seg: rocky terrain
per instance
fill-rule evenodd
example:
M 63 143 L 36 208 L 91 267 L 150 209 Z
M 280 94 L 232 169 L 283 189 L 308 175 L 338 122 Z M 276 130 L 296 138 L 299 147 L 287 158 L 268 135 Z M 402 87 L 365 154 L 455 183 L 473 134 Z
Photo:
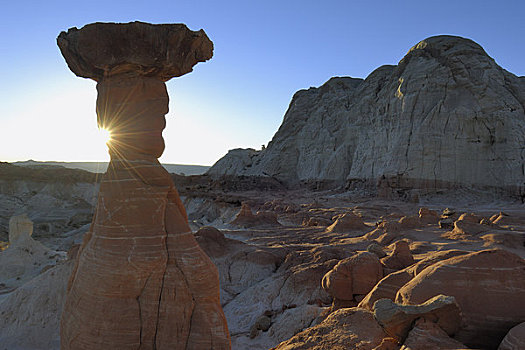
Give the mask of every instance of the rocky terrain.
M 231 151 L 207 172 L 211 175 L 263 175 L 275 178 L 290 185 L 316 183 L 331 187 L 344 185 L 351 187 L 367 184 L 372 193 L 394 194 L 402 190 L 418 194 L 438 190 L 462 187 L 477 188 L 523 196 L 525 172 L 525 78 L 515 76 L 499 66 L 480 46 L 471 40 L 452 36 L 436 36 L 424 40 L 412 47 L 398 65 L 379 67 L 365 79 L 342 77 L 332 78 L 320 87 L 299 91 L 294 95 L 280 127 L 267 147 L 261 151 L 237 149 Z
M 365 349 L 376 350 L 459 349 L 523 349 L 525 342 L 525 209 L 523 202 L 524 81 L 503 70 L 474 42 L 456 37 L 432 37 L 417 44 L 397 66 L 380 67 L 366 79 L 334 78 L 319 88 L 297 92 L 277 134 L 264 151 L 233 150 L 204 175 L 184 176 L 167 173 L 156 160 L 165 148 L 161 135 L 168 98 L 163 81 L 188 72 L 197 61 L 211 58 L 211 44 L 202 32 L 191 32 L 181 25 L 153 27 L 136 22 L 123 31 L 129 35 L 182 35 L 195 44 L 180 63 L 152 61 L 150 46 L 122 52 L 122 56 L 90 56 L 101 37 L 92 34 L 98 24 L 83 32 L 62 33 L 61 49 L 74 73 L 97 80 L 100 125 L 111 123 L 119 130 L 110 146 L 110 170 L 102 177 L 85 171 L 52 167 L 22 167 L 0 162 L 0 349 L 81 349 L 117 348 L 274 349 Z M 110 49 L 120 29 L 109 25 L 102 41 Z M 77 46 L 78 35 L 87 35 L 87 44 Z M 128 64 L 139 51 L 141 60 Z M 170 49 L 151 42 L 158 51 Z
M 195 239 L 219 269 L 221 304 L 228 322 L 233 349 L 331 349 L 335 348 L 392 349 L 498 349 L 519 349 L 524 340 L 519 324 L 525 321 L 525 210 L 520 201 L 482 202 L 474 197 L 448 201 L 437 198 L 420 203 L 388 200 L 341 191 L 290 190 L 265 177 L 224 178 L 218 181 L 206 176 L 185 177 L 172 175 L 186 207 Z M 3 199 L 20 197 L 19 205 L 3 212 L 1 219 L 9 225 L 10 217 L 27 209 L 29 218 L 35 217 L 33 237 L 36 243 L 46 243 L 39 254 L 33 244 L 14 245 L 5 237 L 2 265 L 11 266 L 9 278 L 2 274 L 0 341 L 4 349 L 58 349 L 59 339 L 58 319 L 63 306 L 67 282 L 76 258 L 76 248 L 88 226 L 78 229 L 63 220 L 63 231 L 42 232 L 45 219 L 20 183 L 31 183 L 30 176 L 2 181 L 11 192 L 2 193 Z M 82 196 L 76 193 L 47 194 L 52 181 L 50 176 L 32 196 L 46 195 L 74 216 L 76 203 Z M 71 190 L 80 185 L 96 189 L 97 183 L 71 183 Z M 14 182 L 19 184 L 17 190 L 12 190 Z M 49 223 L 57 222 L 49 215 Z

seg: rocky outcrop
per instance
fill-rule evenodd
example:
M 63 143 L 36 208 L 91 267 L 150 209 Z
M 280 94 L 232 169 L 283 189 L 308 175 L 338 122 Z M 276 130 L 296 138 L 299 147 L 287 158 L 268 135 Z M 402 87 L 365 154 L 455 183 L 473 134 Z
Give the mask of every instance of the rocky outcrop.
M 202 31 L 192 32 L 183 25 L 156 25 L 134 22 L 129 24 L 97 23 L 88 25 L 79 30 L 74 28 L 60 34 L 57 40 L 63 55 L 74 74 L 97 81 L 97 116 L 99 126 L 110 130 L 111 138 L 108 144 L 111 161 L 101 183 L 96 211 L 90 230 L 85 236 L 68 286 L 66 300 L 61 319 L 61 349 L 186 349 L 230 349 L 229 333 L 219 299 L 219 279 L 217 268 L 198 245 L 189 227 L 186 213 L 170 175 L 156 159 L 164 152 L 164 141 L 162 137 L 169 100 L 164 81 L 189 72 L 195 64 L 211 58 L 213 45 Z
M 412 265 L 415 261 L 410 251 L 409 244 L 406 240 L 399 240 L 392 244 L 393 245 L 393 249 L 391 254 L 381 259 L 381 262 L 386 269 L 390 270 L 399 270 Z
M 320 324 L 305 330 L 286 341 L 278 345 L 275 350 L 300 350 L 349 349 L 355 349 L 372 350 L 381 343 L 386 334 L 373 317 L 372 313 L 366 310 L 357 308 L 343 308 L 332 313 Z
M 414 326 L 410 331 L 406 340 L 400 350 L 426 350 L 430 349 L 437 350 L 463 350 L 470 349 L 463 344 L 452 338 L 435 323 L 424 319 L 420 319 L 415 322 Z
M 254 155 L 252 150 L 246 150 L 243 157 L 240 150 L 235 150 L 235 157 L 252 161 L 246 165 L 227 160 L 228 155 L 209 170 L 209 174 L 219 175 L 236 169 L 235 174 L 271 176 L 291 184 L 312 181 L 334 182 L 340 184 L 358 179 L 369 181 L 387 195 L 396 189 L 411 188 L 448 188 L 461 185 L 504 188 L 514 192 L 523 187 L 525 156 L 521 150 L 525 140 L 525 81 L 501 68 L 480 46 L 471 40 L 453 36 L 436 36 L 424 40 L 414 46 L 396 66 L 381 66 L 364 79 L 333 78 L 320 87 L 300 91 L 295 94 L 285 115 L 282 124 L 267 148 Z M 223 170 L 218 168 L 223 164 L 230 164 Z
M 337 309 L 338 304 L 354 300 L 356 295 L 366 295 L 383 276 L 383 270 L 378 258 L 375 254 L 368 252 L 359 252 L 353 256 L 342 260 L 322 278 L 322 285 L 324 290 L 334 298 L 334 305 Z
M 33 232 L 33 223 L 26 214 L 22 214 L 11 217 L 9 224 L 9 245 L 5 251 L 0 251 L 0 294 L 6 293 L 16 289 L 66 258 L 65 252 L 58 252 L 48 248 L 38 241 L 34 240 L 31 236 Z
M 461 309 L 464 325 L 456 334 L 455 338 L 468 346 L 484 348 L 496 348 L 503 338 L 511 328 L 525 319 L 525 309 L 522 304 L 525 297 L 525 261 L 518 256 L 504 250 L 484 250 L 482 251 L 453 257 L 436 263 L 424 269 L 398 291 L 395 302 L 406 304 L 418 304 L 437 294 L 444 294 L 454 297 Z
M 412 327 L 414 320 L 422 318 L 434 322 L 450 336 L 454 335 L 458 331 L 461 321 L 460 310 L 454 298 L 442 295 L 438 295 L 419 305 L 403 305 L 397 304 L 389 299 L 381 299 L 375 302 L 374 307 L 374 317 L 383 328 L 387 334 L 395 338 L 401 343 L 403 343 Z
M 280 226 L 275 213 L 270 211 L 259 211 L 254 215 L 251 208 L 247 203 L 243 203 L 239 212 L 236 216 L 234 220 L 232 220 L 230 224 L 236 226 L 246 227 L 267 226 Z
M 507 334 L 499 346 L 497 350 L 517 350 L 525 348 L 525 321 L 516 326 L 511 329 Z

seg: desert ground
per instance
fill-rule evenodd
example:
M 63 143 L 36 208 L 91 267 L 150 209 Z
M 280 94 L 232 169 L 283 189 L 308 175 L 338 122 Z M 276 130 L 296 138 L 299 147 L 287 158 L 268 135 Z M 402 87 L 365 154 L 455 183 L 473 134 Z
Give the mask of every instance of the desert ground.
M 509 330 L 524 320 L 525 226 L 524 204 L 517 198 L 500 197 L 494 194 L 462 190 L 446 193 L 430 193 L 418 198 L 384 198 L 358 190 L 340 190 L 286 189 L 276 181 L 244 177 L 215 180 L 205 175 L 188 177 L 173 175 L 188 214 L 195 239 L 219 269 L 220 299 L 228 324 L 233 349 L 328 349 L 337 348 L 384 349 L 424 349 L 437 337 L 440 343 L 432 348 L 497 348 Z M 2 349 L 59 349 L 59 322 L 69 276 L 80 243 L 91 222 L 98 188 L 97 176 L 80 170 L 62 169 L 32 169 L 1 163 L 1 192 L 2 210 L 0 219 L 2 248 L 0 255 L 0 336 Z M 440 294 L 454 298 L 462 313 L 446 312 L 450 300 L 439 306 L 438 310 L 445 309 L 446 317 L 437 318 L 429 311 L 418 311 L 401 330 L 382 322 L 373 303 L 383 297 L 401 304 L 420 304 Z M 9 234 L 9 220 L 24 212 L 33 224 L 33 236 L 17 240 Z M 465 275 L 455 276 L 451 266 L 461 266 Z

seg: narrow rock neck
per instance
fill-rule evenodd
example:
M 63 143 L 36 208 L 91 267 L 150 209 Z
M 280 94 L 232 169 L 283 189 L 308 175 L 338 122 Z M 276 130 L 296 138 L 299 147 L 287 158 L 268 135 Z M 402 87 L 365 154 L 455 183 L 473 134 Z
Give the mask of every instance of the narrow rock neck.
M 98 125 L 110 132 L 111 138 L 108 143 L 109 153 L 112 160 L 153 160 L 161 156 L 165 147 L 162 132 L 165 127 L 165 116 L 168 112 L 169 99 L 165 83 L 154 78 L 138 76 L 119 76 L 104 79 L 97 84 L 97 115 Z

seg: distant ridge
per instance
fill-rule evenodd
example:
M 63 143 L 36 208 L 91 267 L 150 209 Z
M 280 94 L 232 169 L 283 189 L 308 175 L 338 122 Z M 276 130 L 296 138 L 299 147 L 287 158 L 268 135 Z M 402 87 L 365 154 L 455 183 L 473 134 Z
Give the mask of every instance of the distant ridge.
M 28 160 L 26 161 L 12 162 L 13 165 L 28 167 L 60 167 L 72 169 L 79 169 L 95 173 L 105 173 L 109 162 L 69 162 L 47 161 L 40 161 Z M 173 173 L 181 175 L 200 175 L 205 173 L 210 168 L 209 166 L 195 165 L 169 164 L 162 164 L 169 173 Z

